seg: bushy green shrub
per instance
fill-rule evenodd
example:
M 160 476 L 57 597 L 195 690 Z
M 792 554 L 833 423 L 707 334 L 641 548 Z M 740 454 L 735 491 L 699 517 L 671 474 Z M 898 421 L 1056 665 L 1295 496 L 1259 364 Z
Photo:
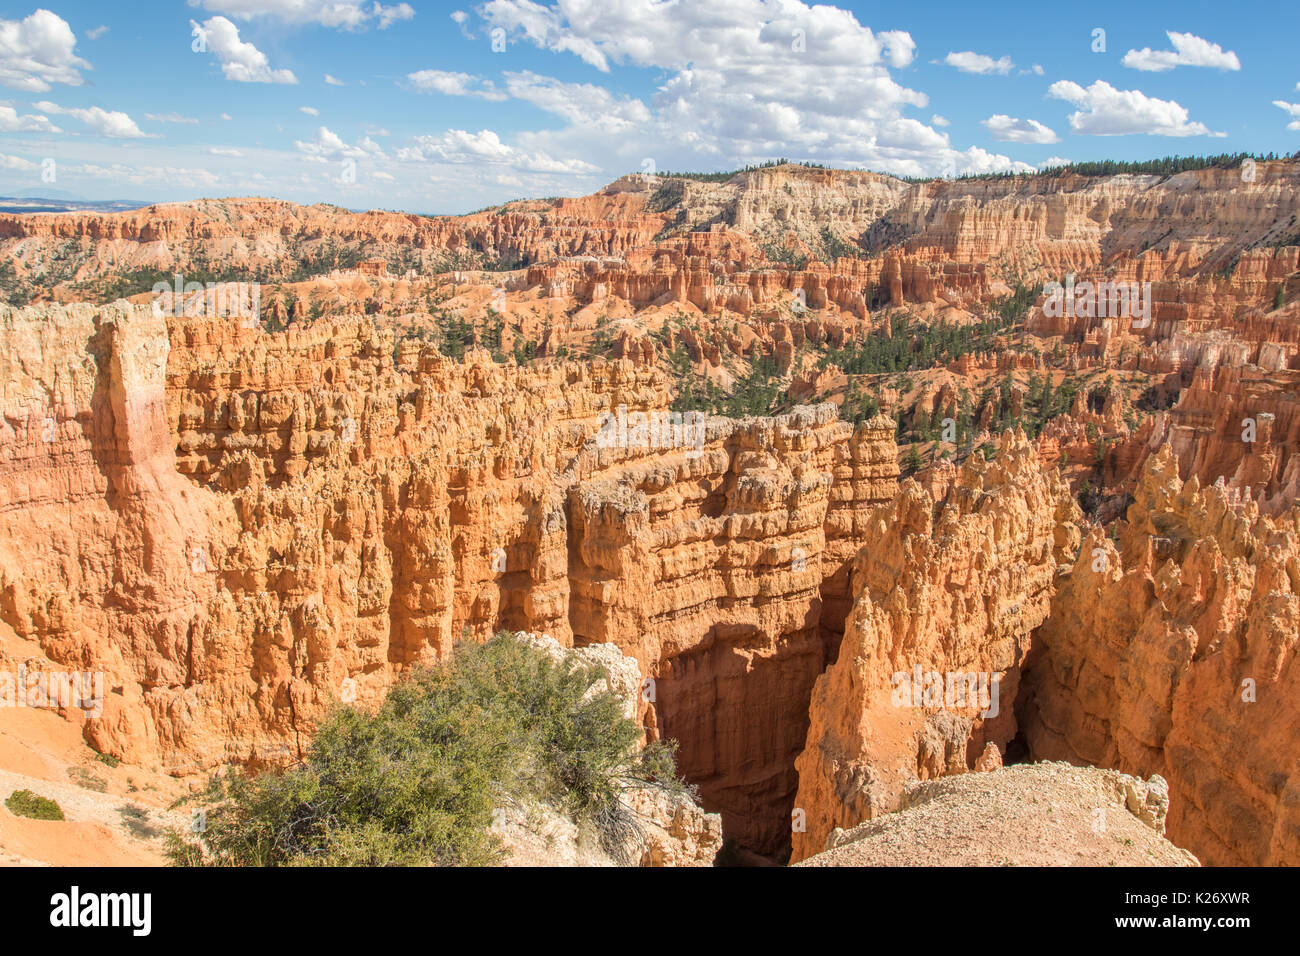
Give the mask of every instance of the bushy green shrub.
M 5 805 L 14 815 L 41 820 L 50 820 L 61 821 L 65 819 L 62 811 L 56 801 L 38 795 L 29 790 L 25 789 L 13 792 L 5 801 Z
M 608 689 L 590 693 L 592 684 L 606 675 L 600 669 L 559 664 L 542 652 L 503 633 L 485 644 L 461 643 L 449 663 L 416 672 L 392 689 L 375 714 L 339 707 L 324 720 L 304 761 L 283 773 L 247 777 L 232 769 L 211 780 L 196 835 L 173 835 L 168 848 L 174 863 L 187 865 L 479 865 L 495 862 L 501 852 L 489 830 L 494 808 L 519 797 L 536 797 L 596 826 L 607 848 L 616 853 L 636 826 L 618 796 L 627 788 L 649 786 L 679 789 L 671 749 L 658 744 L 636 751 L 640 728 L 623 714 L 623 701 Z

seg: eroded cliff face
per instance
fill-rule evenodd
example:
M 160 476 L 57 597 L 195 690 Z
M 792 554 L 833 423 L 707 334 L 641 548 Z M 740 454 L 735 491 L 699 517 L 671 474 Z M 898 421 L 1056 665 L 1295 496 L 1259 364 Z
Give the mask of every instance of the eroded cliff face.
M 177 321 L 171 331 L 150 308 L 73 306 L 2 311 L 6 382 L 3 621 L 60 664 L 106 670 L 111 691 L 102 717 L 86 725 L 94 746 L 135 762 L 158 761 L 173 773 L 190 773 L 227 761 L 275 762 L 296 754 L 322 711 L 341 696 L 373 701 L 408 666 L 447 655 L 455 639 L 504 628 L 546 631 L 570 644 L 563 474 L 567 462 L 590 437 L 600 409 L 615 400 L 643 407 L 663 395 L 653 373 L 621 363 L 593 367 L 561 366 L 542 374 L 480 362 L 449 363 L 432 350 L 399 352 L 365 320 L 343 320 L 272 337 L 232 322 Z
M 1294 861 L 1300 851 L 1300 734 L 1300 705 L 1295 653 L 1300 627 L 1300 508 L 1270 519 L 1229 491 L 1179 479 L 1175 456 L 1166 448 L 1148 462 L 1116 542 L 1094 530 L 1086 536 L 1077 561 L 1061 580 L 1047 620 L 1034 636 L 1040 653 L 1029 667 L 1022 723 L 1032 756 L 1165 776 L 1170 788 L 1169 838 L 1211 865 L 1276 864 Z
M 802 745 L 811 685 L 833 652 L 844 612 L 823 617 L 823 601 L 846 603 L 845 566 L 859 546 L 869 507 L 893 497 L 897 469 L 892 422 L 842 423 L 831 406 L 809 407 L 772 419 L 710 419 L 649 431 L 636 417 L 669 404 L 664 376 L 629 362 L 559 363 L 533 369 L 494 364 L 480 353 L 452 363 L 430 347 L 400 346 L 365 319 L 337 319 L 273 335 L 230 321 L 163 318 L 148 307 L 5 308 L 0 314 L 12 383 L 5 396 L 7 505 L 1 513 L 3 623 L 57 664 L 107 671 L 111 689 L 103 717 L 86 722 L 89 741 L 105 752 L 186 775 L 229 761 L 271 765 L 298 754 L 324 710 L 339 698 L 375 701 L 407 667 L 449 654 L 455 640 L 504 629 L 546 632 L 565 645 L 616 643 L 652 677 L 640 713 L 649 732 L 680 739 L 682 769 L 727 820 L 730 837 L 761 852 L 780 852 L 794 790 L 792 760 Z M 609 425 L 631 415 L 631 430 Z
M 818 851 L 826 831 L 890 810 L 907 782 L 996 763 L 1021 720 L 1034 753 L 1169 777 L 1171 835 L 1210 861 L 1297 860 L 1290 751 L 1275 727 L 1295 728 L 1295 713 L 1282 704 L 1295 632 L 1294 507 L 1300 489 L 1298 164 L 1272 162 L 1249 184 L 1233 169 L 1166 176 L 1051 176 L 911 184 L 869 173 L 786 166 L 744 172 L 723 183 L 625 177 L 589 198 L 523 202 L 457 219 L 365 213 L 255 199 L 192 202 L 115 215 L 0 216 L 0 248 L 20 281 L 5 292 L 66 301 L 127 269 L 193 270 L 221 261 L 252 281 L 311 277 L 264 287 L 262 324 L 153 313 L 146 305 L 0 307 L 0 631 L 25 660 L 106 672 L 108 700 L 84 731 L 95 748 L 184 777 L 230 761 L 269 766 L 291 759 L 336 698 L 373 703 L 406 669 L 501 628 L 549 633 L 563 645 L 617 644 L 650 679 L 636 707 L 648 734 L 678 739 L 680 765 L 737 844 L 778 859 L 788 849 L 796 810 L 795 856 Z M 1042 300 L 978 347 L 924 368 L 852 360 L 905 313 L 907 335 L 992 321 L 1015 286 L 1073 273 L 1078 281 L 1152 282 L 1151 318 L 1046 315 Z M 773 418 L 718 418 L 664 435 L 636 416 L 732 391 L 766 367 L 785 394 L 767 407 L 832 398 Z M 997 676 L 998 710 L 926 700 L 929 673 Z M 1109 524 L 1137 497 L 1115 545 L 1094 536 L 1081 552 L 1068 479 L 1094 519 Z M 896 434 L 924 459 L 970 454 L 963 465 L 922 467 L 900 493 Z M 1038 425 L 1033 445 L 1012 434 L 991 464 L 979 452 L 1008 419 Z M 967 408 L 970 439 L 959 449 L 924 432 Z M 1217 741 L 1238 733 L 1251 736 L 1243 757 Z M 1223 688 L 1253 678 L 1256 704 Z M 896 673 L 919 686 L 895 707 Z M 1112 562 L 1099 582 L 1089 568 L 1097 548 Z M 631 426 L 602 439 L 609 415 Z
M 821 851 L 832 828 L 854 825 L 895 808 L 908 783 L 970 769 L 989 743 L 1003 749 L 1017 731 L 1013 706 L 1031 634 L 1047 618 L 1057 568 L 1078 548 L 1078 510 L 1059 474 L 1045 470 L 1024 434 L 1007 432 L 993 462 L 975 456 L 936 475 L 933 490 L 907 481 L 896 499 L 873 514 L 867 536 L 872 543 L 860 551 L 853 565 L 854 603 L 836 661 L 814 686 L 807 746 L 796 762 L 799 784 L 794 813 L 794 860 Z
M 811 685 L 836 652 L 847 563 L 862 541 L 867 510 L 894 495 L 898 470 L 891 422 L 881 418 L 855 427 L 838 420 L 833 406 L 817 406 L 769 419 L 713 420 L 700 447 L 652 457 L 611 449 L 570 492 L 570 617 L 576 642 L 618 642 L 654 679 L 656 732 L 679 741 L 679 766 L 701 790 L 706 806 L 722 810 L 730 838 L 761 853 L 778 855 L 788 842 L 788 816 L 796 788 L 792 761 L 803 745 Z

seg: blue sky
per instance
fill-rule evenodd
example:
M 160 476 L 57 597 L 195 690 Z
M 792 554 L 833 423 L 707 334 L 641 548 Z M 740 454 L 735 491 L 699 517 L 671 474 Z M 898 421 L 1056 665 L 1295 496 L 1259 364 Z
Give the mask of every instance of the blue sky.
M 371 0 L 138 0 L 129 4 L 52 0 L 47 6 L 0 4 L 0 193 L 61 193 L 96 199 L 180 200 L 202 196 L 269 195 L 297 201 L 430 212 L 460 212 L 523 196 L 580 195 L 630 171 L 726 169 L 779 156 L 914 175 L 1034 168 L 1055 161 L 1248 151 L 1290 153 L 1300 149 L 1300 58 L 1295 55 L 1299 4 L 1106 3 L 1025 6 L 948 3 L 806 5 L 796 0 L 489 0 L 483 3 L 378 2 Z

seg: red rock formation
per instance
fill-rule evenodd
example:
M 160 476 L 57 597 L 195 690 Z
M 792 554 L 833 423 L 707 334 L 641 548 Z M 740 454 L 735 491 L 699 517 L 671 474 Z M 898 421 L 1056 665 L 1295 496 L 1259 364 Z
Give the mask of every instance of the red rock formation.
M 1017 732 L 1013 706 L 1031 632 L 1046 619 L 1057 567 L 1078 546 L 1077 509 L 1060 477 L 1044 469 L 1024 435 L 1007 432 L 992 463 L 973 455 L 954 473 L 940 500 L 914 482 L 905 483 L 897 499 L 874 512 L 853 569 L 854 601 L 837 659 L 814 687 L 807 744 L 796 763 L 799 780 L 794 822 L 794 860 L 820 851 L 834 826 L 851 826 L 895 808 L 908 782 L 970 769 L 990 742 L 1002 748 Z
M 362 702 L 375 699 L 409 666 L 445 655 L 459 636 L 483 637 L 500 628 L 547 632 L 565 644 L 617 642 L 659 683 L 643 715 L 649 727 L 682 740 L 682 767 L 743 844 L 774 854 L 781 849 L 811 687 L 840 623 L 822 619 L 823 600 L 843 604 L 844 567 L 860 543 L 864 510 L 893 496 L 896 470 L 892 423 L 882 420 L 853 429 L 825 405 L 773 419 L 688 423 L 641 442 L 636 429 L 603 442 L 601 414 L 627 406 L 634 415 L 668 405 L 667 381 L 655 370 L 623 362 L 520 368 L 492 364 L 481 352 L 454 364 L 427 347 L 393 348 L 392 337 L 361 318 L 320 321 L 271 335 L 233 320 L 185 317 L 165 322 L 148 307 L 4 309 L 0 349 L 23 373 L 9 394 L 8 490 L 0 541 L 5 550 L 0 619 L 58 662 L 105 670 L 118 694 L 86 733 L 98 749 L 184 775 L 226 761 L 272 762 L 299 749 L 322 712 L 351 685 Z M 54 439 L 42 441 L 43 419 L 57 417 Z
M 1168 780 L 1170 792 L 1169 839 L 1213 865 L 1274 865 L 1300 859 L 1299 705 L 1294 651 L 1300 629 L 1300 511 L 1294 506 L 1277 520 L 1261 517 L 1253 503 L 1237 503 L 1225 491 L 1179 480 L 1175 458 L 1167 448 L 1149 460 L 1116 542 L 1095 530 L 1086 536 L 1074 568 L 1061 579 L 1049 617 L 1035 635 L 1035 658 L 1028 667 L 1022 722 L 1033 758 L 1095 764 L 1140 774 L 1159 773 Z

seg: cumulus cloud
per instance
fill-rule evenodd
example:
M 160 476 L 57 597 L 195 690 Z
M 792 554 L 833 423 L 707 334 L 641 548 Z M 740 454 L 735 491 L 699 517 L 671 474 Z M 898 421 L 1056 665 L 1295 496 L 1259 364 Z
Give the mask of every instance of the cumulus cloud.
M 1014 118 L 1004 114 L 996 114 L 983 121 L 983 125 L 987 128 L 994 139 L 999 141 L 1029 144 L 1049 144 L 1059 142 L 1059 138 L 1053 130 L 1036 120 Z
M 506 99 L 506 95 L 495 88 L 492 82 L 466 73 L 427 69 L 407 74 L 406 81 L 411 88 L 419 92 L 458 96 L 471 96 L 493 101 L 502 101 Z
M 950 121 L 946 118 L 939 114 L 933 114 L 930 121 L 932 125 L 939 127 L 946 127 L 950 125 Z
M 904 112 L 928 106 L 928 96 L 898 83 L 890 72 L 913 63 L 917 45 L 905 31 L 873 31 L 845 9 L 793 0 L 729 0 L 721 17 L 716 0 L 681 0 L 673 4 L 560 4 L 552 8 L 525 0 L 489 0 L 478 11 L 490 28 L 502 28 L 510 39 L 576 57 L 604 72 L 620 64 L 659 70 L 666 76 L 644 106 L 651 112 L 650 122 L 624 115 L 637 128 L 612 141 L 595 113 L 567 128 L 519 135 L 516 139 L 524 148 L 599 159 L 606 168 L 637 169 L 645 156 L 653 156 L 660 168 L 722 168 L 781 155 L 921 175 L 938 171 L 949 160 L 968 162 L 968 155 L 952 149 L 945 134 Z M 578 102 L 579 84 L 563 84 L 534 96 L 554 99 L 552 111 L 560 115 L 566 99 Z
M 529 102 L 574 124 L 588 124 L 593 128 L 609 133 L 620 133 L 651 122 L 652 113 L 640 100 L 628 97 L 617 97 L 605 88 L 591 84 L 569 83 L 527 71 L 506 74 L 508 94 L 512 97 Z
M 485 129 L 476 133 L 452 129 L 439 136 L 424 135 L 415 137 L 415 145 L 398 151 L 397 159 L 409 162 L 430 162 L 437 161 L 461 164 L 496 164 L 533 172 L 576 174 L 596 172 L 597 167 L 577 159 L 556 159 L 541 153 L 528 153 L 503 142 L 495 132 Z
M 1221 136 L 1226 134 L 1212 132 L 1200 122 L 1189 122 L 1188 111 L 1175 101 L 1149 97 L 1138 90 L 1117 90 L 1101 79 L 1086 88 L 1070 81 L 1058 81 L 1049 87 L 1049 96 L 1070 102 L 1082 108 L 1069 116 L 1070 127 L 1075 133 L 1101 136 L 1140 134 L 1181 137 L 1202 135 Z
M 351 146 L 327 127 L 321 126 L 317 131 L 315 138 L 310 142 L 296 141 L 295 146 L 301 152 L 311 157 L 319 159 L 381 157 L 385 155 L 381 147 L 366 135 L 355 144 Z
M 808 6 L 796 0 L 734 0 L 728 6 L 728 15 L 720 17 L 714 0 L 687 0 L 674 4 L 574 4 L 574 17 L 566 17 L 566 4 L 551 9 L 528 0 L 489 0 L 480 11 L 487 21 L 548 50 L 572 53 L 602 71 L 608 71 L 610 62 L 683 69 L 692 63 L 719 67 L 745 62 L 792 65 L 795 38 L 801 39 L 805 51 L 826 66 L 886 63 L 894 69 L 909 65 L 915 56 L 915 43 L 905 31 L 885 31 L 877 34 L 859 24 L 851 12 L 831 6 Z
M 208 51 L 216 56 L 227 79 L 238 82 L 251 82 L 285 84 L 295 84 L 299 81 L 289 69 L 272 69 L 266 56 L 251 43 L 240 40 L 238 29 L 230 20 L 222 16 L 215 16 L 200 24 L 191 19 L 191 27 L 203 41 Z
M 993 74 L 1006 75 L 1015 67 L 1009 56 L 1003 56 L 996 60 L 989 56 L 968 51 L 948 53 L 944 62 L 963 72 L 978 74 Z
M 16 109 L 12 106 L 7 104 L 0 104 L 0 132 L 43 132 L 56 133 L 62 131 L 45 116 L 37 114 L 18 114 Z
M 312 116 L 319 116 L 319 110 L 313 107 L 307 106 L 302 106 L 298 109 L 303 113 Z
M 346 85 L 344 82 L 327 73 L 324 76 L 324 82 L 329 85 L 340 86 Z
M 1239 60 L 1234 52 L 1222 50 L 1220 46 L 1189 33 L 1166 32 L 1174 50 L 1154 50 L 1148 47 L 1141 50 L 1129 50 L 1121 60 L 1123 66 L 1144 71 L 1158 72 L 1171 70 L 1179 66 L 1211 67 L 1223 70 L 1236 71 L 1242 69 Z
M 395 22 L 412 18 L 416 11 L 406 2 L 388 6 L 377 2 L 364 0 L 200 0 L 204 9 L 229 15 L 242 20 L 266 17 L 297 25 L 318 24 L 326 27 L 353 30 L 365 29 L 373 22 L 381 29 L 385 29 Z M 191 0 L 191 6 L 200 6 L 199 0 Z
M 1272 104 L 1289 113 L 1292 118 L 1292 122 L 1288 123 L 1286 129 L 1292 131 L 1300 131 L 1300 104 L 1295 104 L 1280 100 L 1275 100 Z
M 93 41 L 106 34 L 110 29 L 107 25 L 103 25 L 84 31 L 87 38 Z
M 197 118 L 187 117 L 175 112 L 171 112 L 164 114 L 159 114 L 145 113 L 145 119 L 153 122 L 168 123 L 187 125 L 196 125 L 200 122 Z
M 142 138 L 146 136 L 128 114 L 118 111 L 108 111 L 99 107 L 81 108 L 65 108 L 48 101 L 43 101 L 32 104 L 37 109 L 46 113 L 69 116 L 85 124 L 98 134 L 106 137 L 122 139 L 131 138 Z
M 207 151 L 210 155 L 239 158 L 243 155 L 241 151 L 237 149 L 228 147 L 209 147 Z
M 77 86 L 83 83 L 79 70 L 89 68 L 90 64 L 75 55 L 76 38 L 68 23 L 49 10 L 39 9 L 22 20 L 0 20 L 0 84 L 29 92 L 47 92 L 54 83 Z

